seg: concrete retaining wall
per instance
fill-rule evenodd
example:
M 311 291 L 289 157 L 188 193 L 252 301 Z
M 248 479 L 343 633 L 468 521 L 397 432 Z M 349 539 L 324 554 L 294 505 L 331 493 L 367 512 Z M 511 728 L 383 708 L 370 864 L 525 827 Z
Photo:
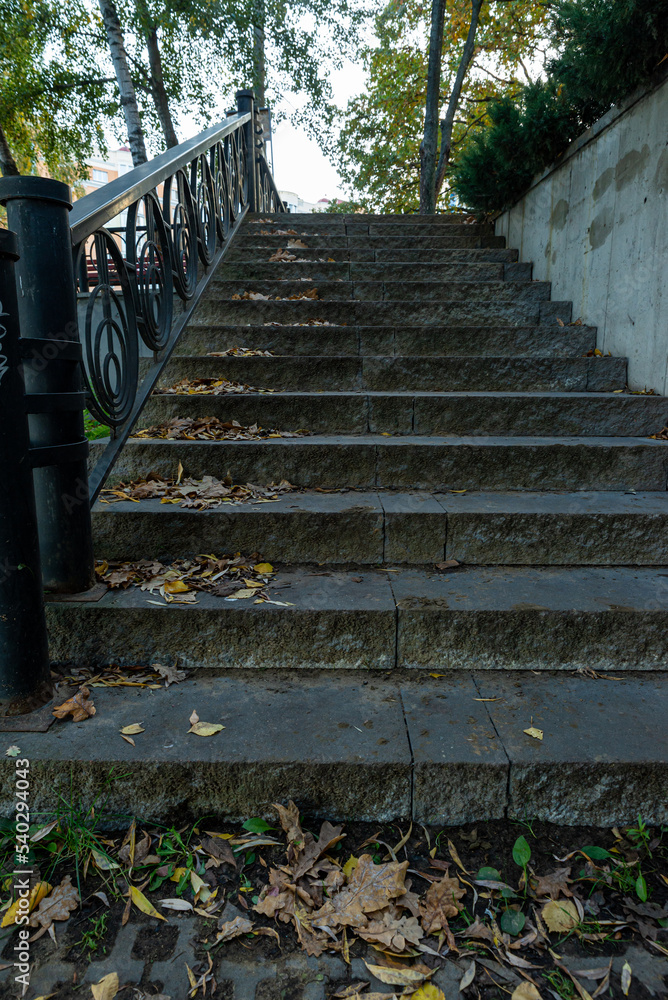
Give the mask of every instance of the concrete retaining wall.
M 561 159 L 537 178 L 521 200 L 496 220 L 496 234 L 505 236 L 509 247 L 520 249 L 520 260 L 534 261 L 534 278 L 552 281 L 552 299 L 573 301 L 573 318 L 598 327 L 598 347 L 604 352 L 629 357 L 629 386 L 634 389 L 651 388 L 668 395 L 668 155 L 668 75 L 664 75 L 653 86 L 636 93 L 608 113 L 569 147 Z

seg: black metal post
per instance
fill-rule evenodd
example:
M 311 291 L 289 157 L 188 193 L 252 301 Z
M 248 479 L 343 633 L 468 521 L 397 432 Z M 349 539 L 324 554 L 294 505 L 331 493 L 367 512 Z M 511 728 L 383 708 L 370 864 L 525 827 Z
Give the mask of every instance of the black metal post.
M 15 287 L 14 264 L 18 257 L 16 235 L 0 228 L 0 467 L 3 471 L 0 477 L 0 698 L 29 694 L 49 680 L 49 665 L 32 471 L 30 463 L 28 425 L 21 368 L 18 307 Z
M 251 113 L 251 120 L 244 125 L 246 148 L 246 167 L 249 183 L 249 212 L 258 212 L 258 196 L 255 139 L 254 94 L 253 89 L 236 91 L 237 106 L 239 114 Z
M 15 267 L 20 324 L 24 347 L 24 378 L 27 400 L 35 494 L 44 585 L 50 591 L 75 594 L 89 589 L 95 583 L 87 465 L 88 445 L 84 431 L 84 397 L 69 214 L 72 204 L 68 185 L 38 176 L 6 177 L 0 180 L 0 203 L 6 204 L 9 225 L 17 234 L 20 258 Z

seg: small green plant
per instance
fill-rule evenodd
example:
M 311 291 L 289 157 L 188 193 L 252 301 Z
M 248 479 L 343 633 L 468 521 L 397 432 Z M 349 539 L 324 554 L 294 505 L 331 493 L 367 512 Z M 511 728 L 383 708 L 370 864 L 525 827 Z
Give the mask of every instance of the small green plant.
M 640 814 L 638 814 L 637 827 L 633 827 L 626 830 L 626 836 L 629 841 L 638 847 L 643 847 L 648 856 L 652 858 L 652 853 L 650 848 L 651 836 L 651 831 L 647 828 L 647 824 L 643 820 Z
M 523 836 L 519 836 L 515 842 L 512 853 L 513 859 L 518 866 L 522 868 L 523 874 L 524 891 L 526 895 L 528 879 L 527 867 L 531 857 L 531 849 L 527 841 Z
M 242 828 L 252 833 L 260 834 L 275 830 L 275 828 L 259 817 L 254 817 L 247 820 L 242 824 Z
M 101 948 L 103 954 L 107 954 L 107 948 L 103 941 L 107 931 L 108 913 L 106 911 L 97 917 L 91 917 L 89 928 L 82 934 L 82 938 L 76 944 L 89 954 L 96 953 Z
M 542 974 L 554 991 L 563 1000 L 576 1000 L 577 994 L 574 985 L 571 980 L 564 975 L 559 969 L 554 969 Z
M 108 426 L 102 424 L 93 417 L 88 411 L 84 411 L 84 428 L 86 436 L 89 441 L 95 440 L 109 436 L 110 430 Z

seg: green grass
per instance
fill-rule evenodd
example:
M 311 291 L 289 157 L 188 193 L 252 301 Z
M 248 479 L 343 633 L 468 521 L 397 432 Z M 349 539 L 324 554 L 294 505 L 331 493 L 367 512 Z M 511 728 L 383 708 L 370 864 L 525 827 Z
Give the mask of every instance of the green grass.
M 110 431 L 109 427 L 97 421 L 88 411 L 84 411 L 84 421 L 85 433 L 88 440 L 91 441 L 109 436 Z

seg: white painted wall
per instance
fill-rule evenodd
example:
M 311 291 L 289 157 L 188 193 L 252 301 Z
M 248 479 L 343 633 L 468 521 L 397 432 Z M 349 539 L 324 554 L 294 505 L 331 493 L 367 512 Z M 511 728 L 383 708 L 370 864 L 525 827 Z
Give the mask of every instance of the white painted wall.
M 506 237 L 508 246 L 519 249 L 521 260 L 534 262 L 533 278 L 552 281 L 552 299 L 573 301 L 573 318 L 598 327 L 598 346 L 604 353 L 629 357 L 629 384 L 632 389 L 651 388 L 668 395 L 668 139 L 668 75 L 654 86 L 633 96 L 607 114 L 570 146 L 560 161 L 534 180 L 533 185 L 520 201 L 496 220 L 496 233 Z

